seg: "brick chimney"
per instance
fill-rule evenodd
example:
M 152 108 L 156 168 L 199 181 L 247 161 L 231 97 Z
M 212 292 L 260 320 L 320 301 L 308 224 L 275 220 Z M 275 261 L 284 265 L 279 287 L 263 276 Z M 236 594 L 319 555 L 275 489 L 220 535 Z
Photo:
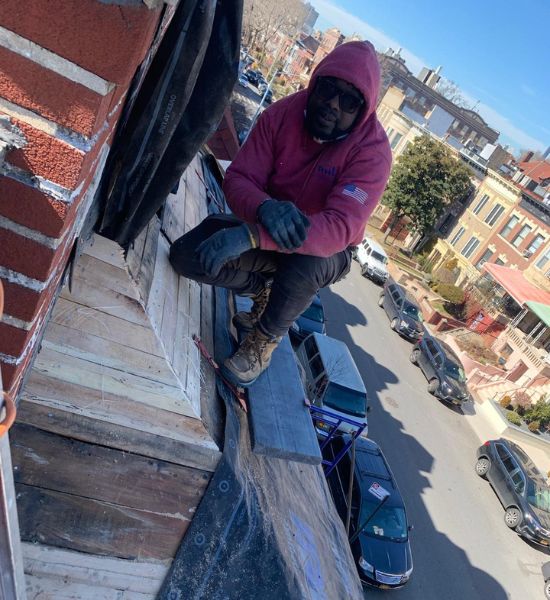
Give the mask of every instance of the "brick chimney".
M 534 156 L 534 152 L 532 151 L 526 151 L 521 157 L 519 161 L 520 163 L 523 162 L 529 162 L 532 158 Z
M 1 0 L 0 5 L 0 277 L 5 289 L 5 310 L 0 326 L 0 363 L 4 389 L 17 393 L 25 369 L 32 357 L 76 237 L 98 184 L 128 89 L 136 70 L 146 55 L 157 29 L 162 3 L 151 1 L 144 3 L 111 0 L 108 4 L 97 0 Z

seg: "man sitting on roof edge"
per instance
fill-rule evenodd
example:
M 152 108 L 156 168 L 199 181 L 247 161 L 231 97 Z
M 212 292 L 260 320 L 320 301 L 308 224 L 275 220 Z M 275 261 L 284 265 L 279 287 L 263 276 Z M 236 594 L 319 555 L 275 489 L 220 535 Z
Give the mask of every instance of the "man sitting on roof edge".
M 283 98 L 266 109 L 226 173 L 223 189 L 234 215 L 212 215 L 171 245 L 170 261 L 179 274 L 199 282 L 228 288 L 238 294 L 253 297 L 252 312 L 235 314 L 233 324 L 249 332 L 234 355 L 226 360 L 222 368 L 226 376 L 239 385 L 250 385 L 269 365 L 272 353 L 297 317 L 307 308 L 318 290 L 343 278 L 351 268 L 351 248 L 362 240 L 366 223 L 385 188 L 391 168 L 391 151 L 387 137 L 375 114 L 381 72 L 374 48 L 368 41 L 344 43 L 327 55 L 313 72 L 307 89 Z

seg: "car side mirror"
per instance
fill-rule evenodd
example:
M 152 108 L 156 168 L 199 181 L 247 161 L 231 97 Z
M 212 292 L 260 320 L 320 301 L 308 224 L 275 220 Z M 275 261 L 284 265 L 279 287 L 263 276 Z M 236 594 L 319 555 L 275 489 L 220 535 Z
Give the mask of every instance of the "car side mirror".
M 407 530 L 410 532 L 414 530 L 414 525 L 410 524 L 409 526 L 408 524 Z
M 367 413 L 371 411 L 372 407 L 369 405 L 368 407 L 367 405 L 366 411 Z

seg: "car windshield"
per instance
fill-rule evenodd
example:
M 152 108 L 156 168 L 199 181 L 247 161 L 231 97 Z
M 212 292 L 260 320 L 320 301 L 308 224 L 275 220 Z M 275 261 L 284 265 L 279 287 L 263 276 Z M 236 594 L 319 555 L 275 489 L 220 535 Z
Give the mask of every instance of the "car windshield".
M 323 398 L 323 404 L 331 408 L 345 412 L 355 416 L 365 417 L 366 413 L 366 395 L 354 390 L 347 389 L 339 386 L 334 385 L 329 383 L 327 390 Z
M 445 362 L 445 374 L 457 381 L 461 383 L 465 383 L 466 379 L 464 371 L 462 367 L 452 362 Z
M 406 302 L 405 301 L 403 308 L 403 313 L 407 315 L 413 319 L 419 322 L 422 322 L 423 320 L 422 314 L 420 313 L 418 308 L 415 306 Z
M 550 488 L 544 484 L 531 480 L 529 480 L 527 500 L 530 505 L 537 509 L 550 513 Z
M 375 251 L 373 251 L 371 255 L 374 259 L 384 264 L 388 263 L 387 262 L 387 257 Z
M 322 306 L 311 304 L 301 315 L 312 320 L 320 323 L 324 322 L 324 314 Z
M 382 506 L 369 521 L 362 531 L 367 535 L 372 537 L 388 539 L 395 541 L 405 541 L 408 535 L 408 531 L 405 512 L 402 507 Z M 369 515 L 373 514 L 379 504 L 376 500 L 370 500 L 370 498 L 365 498 L 362 503 L 359 525 L 368 519 Z

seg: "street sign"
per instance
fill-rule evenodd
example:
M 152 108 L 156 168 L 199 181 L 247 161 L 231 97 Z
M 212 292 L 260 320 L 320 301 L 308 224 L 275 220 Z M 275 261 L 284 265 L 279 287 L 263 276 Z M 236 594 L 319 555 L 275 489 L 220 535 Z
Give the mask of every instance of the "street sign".
M 369 488 L 368 491 L 373 495 L 380 500 L 384 500 L 386 498 L 390 495 L 390 492 L 389 492 L 378 483 L 374 482 Z

